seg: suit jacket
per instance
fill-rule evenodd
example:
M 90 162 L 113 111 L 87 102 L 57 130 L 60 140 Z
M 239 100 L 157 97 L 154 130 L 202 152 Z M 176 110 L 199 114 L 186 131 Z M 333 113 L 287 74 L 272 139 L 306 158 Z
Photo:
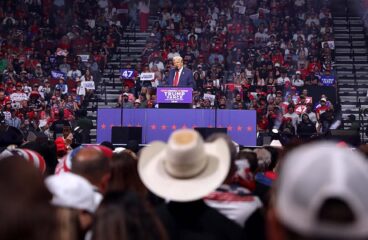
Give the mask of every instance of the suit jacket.
M 185 67 L 183 67 L 183 69 L 180 75 L 178 87 L 190 87 L 195 88 L 195 85 L 192 71 L 189 69 Z M 176 71 L 174 70 L 176 69 L 171 69 L 169 73 L 167 84 L 169 86 L 173 86 L 174 79 Z

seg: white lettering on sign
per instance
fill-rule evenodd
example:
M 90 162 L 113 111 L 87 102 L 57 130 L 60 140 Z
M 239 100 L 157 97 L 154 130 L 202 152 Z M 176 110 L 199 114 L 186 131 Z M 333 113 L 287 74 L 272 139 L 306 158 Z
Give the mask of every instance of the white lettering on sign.
M 163 91 L 165 95 L 165 100 L 173 102 L 183 101 L 184 99 L 185 93 L 186 95 L 187 90 L 165 90 Z
M 83 81 L 81 85 L 86 89 L 93 90 L 95 90 L 95 83 L 92 81 Z
M 140 80 L 143 81 L 150 81 L 154 79 L 155 75 L 154 73 L 141 73 L 140 76 Z

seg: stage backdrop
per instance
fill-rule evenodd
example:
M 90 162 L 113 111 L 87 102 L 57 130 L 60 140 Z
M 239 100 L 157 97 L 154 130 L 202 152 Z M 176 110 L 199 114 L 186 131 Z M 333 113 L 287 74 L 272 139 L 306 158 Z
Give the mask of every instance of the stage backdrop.
M 207 127 L 213 128 L 217 123 L 217 127 L 226 127 L 229 136 L 235 141 L 241 145 L 246 146 L 256 146 L 256 112 L 251 110 L 217 110 L 191 109 L 105 109 L 101 108 L 98 110 L 97 129 L 97 143 L 104 141 L 111 141 L 111 128 L 114 126 L 135 126 L 142 127 L 142 140 L 144 144 L 156 140 L 166 141 L 173 130 L 184 128 Z

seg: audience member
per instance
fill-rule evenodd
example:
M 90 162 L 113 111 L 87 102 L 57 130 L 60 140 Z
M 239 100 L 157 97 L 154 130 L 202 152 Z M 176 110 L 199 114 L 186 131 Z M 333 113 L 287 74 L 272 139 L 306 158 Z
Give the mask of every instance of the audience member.
M 160 142 L 155 142 L 142 150 L 138 163 L 138 169 L 140 177 L 148 189 L 158 196 L 168 200 L 168 203 L 158 207 L 158 213 L 161 220 L 168 232 L 170 239 L 242 239 L 241 227 L 205 204 L 202 198 L 214 190 L 223 182 L 227 175 L 230 167 L 230 155 L 228 147 L 224 139 L 219 139 L 212 143 L 204 143 L 201 137 L 195 130 L 186 130 L 178 130 L 171 135 L 167 144 Z
M 345 147 L 340 147 L 331 143 L 319 142 L 314 144 L 304 145 L 287 154 L 282 164 L 279 178 L 274 186 L 273 196 L 268 218 L 268 235 L 270 239 L 365 239 L 368 235 L 367 228 L 365 227 L 366 207 L 367 202 L 365 196 L 361 194 L 364 190 L 364 182 L 368 180 L 367 170 L 368 166 L 364 156 Z M 307 175 L 313 171 L 313 178 L 309 178 L 309 181 L 303 181 Z

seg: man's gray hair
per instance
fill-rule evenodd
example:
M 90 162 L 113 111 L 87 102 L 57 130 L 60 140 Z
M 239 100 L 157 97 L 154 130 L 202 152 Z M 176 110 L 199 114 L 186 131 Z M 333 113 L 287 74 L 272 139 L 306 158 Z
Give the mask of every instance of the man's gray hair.
M 177 55 L 173 57 L 173 61 L 178 60 L 181 62 L 183 62 L 183 58 L 179 55 Z

